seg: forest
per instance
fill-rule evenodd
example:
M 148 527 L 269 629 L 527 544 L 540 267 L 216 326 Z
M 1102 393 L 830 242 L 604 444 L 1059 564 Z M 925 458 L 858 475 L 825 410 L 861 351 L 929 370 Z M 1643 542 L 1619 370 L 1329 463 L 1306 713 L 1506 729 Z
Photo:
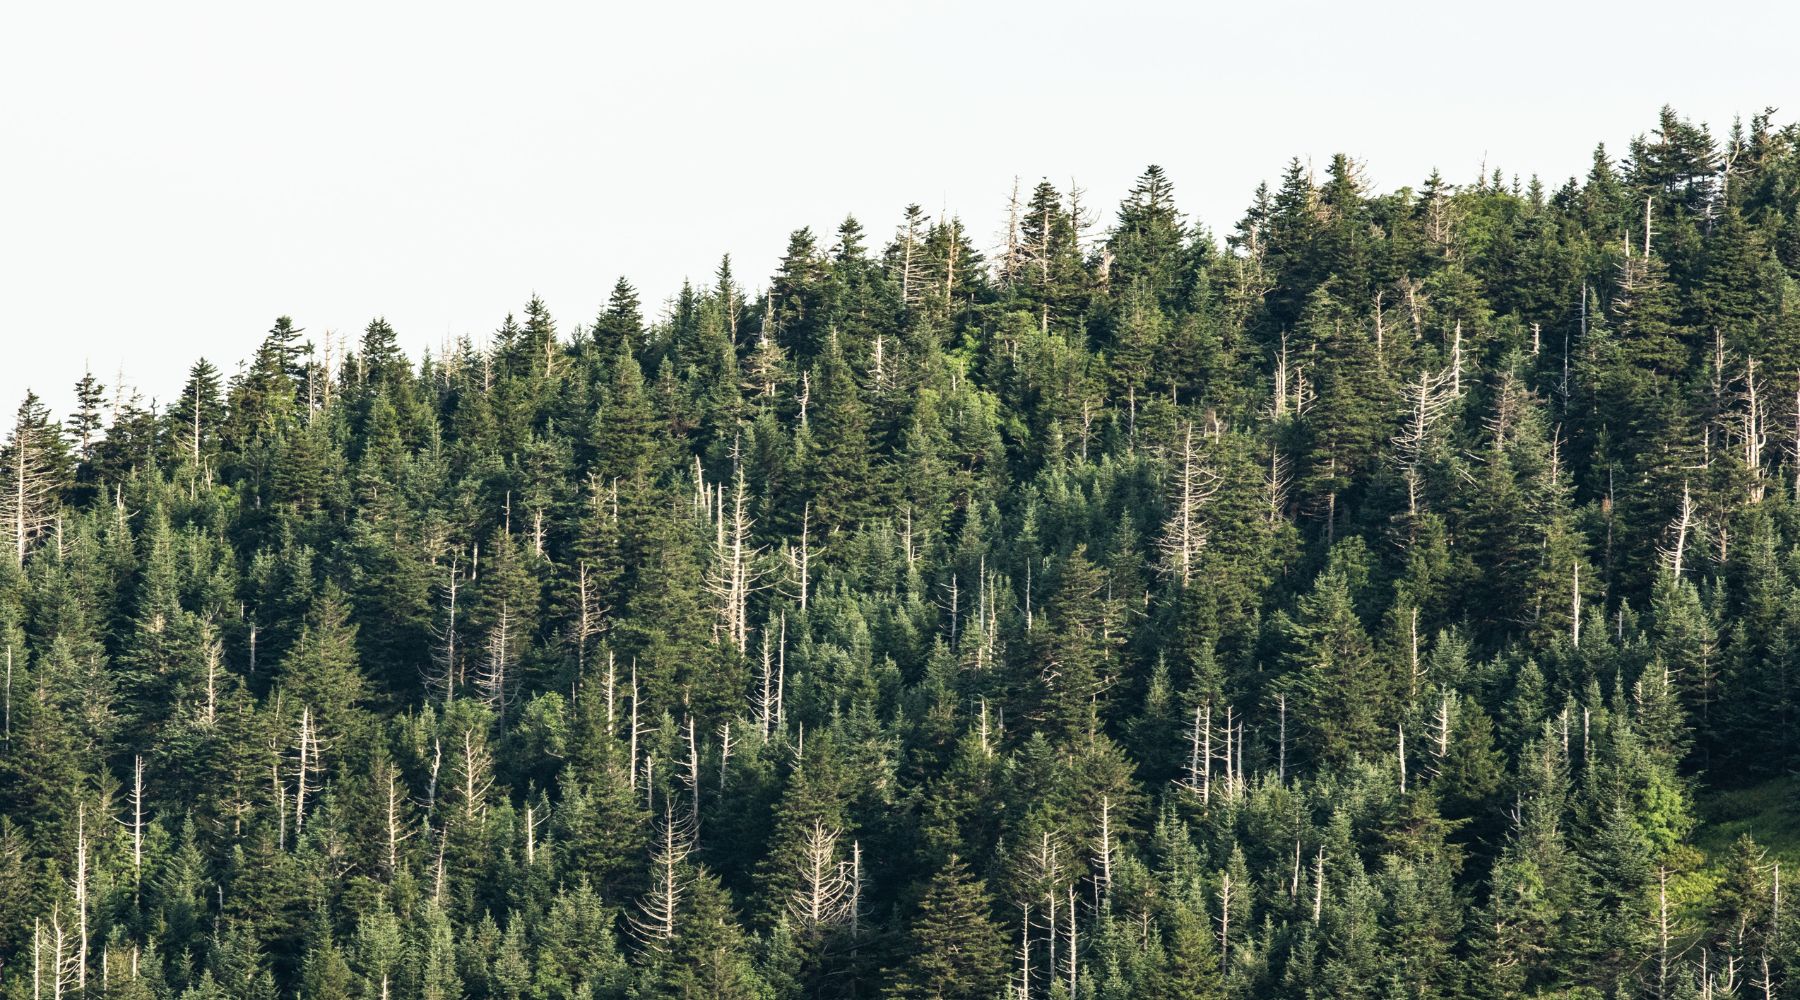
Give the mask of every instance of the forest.
M 621 277 L 597 317 L 569 322 L 534 295 L 490 332 L 411 356 L 385 319 L 344 337 L 281 316 L 228 366 L 197 360 L 179 393 L 155 402 L 120 378 L 42 372 L 76 400 L 66 418 L 28 394 L 0 446 L 0 642 L 6 658 L 0 760 L 0 996 L 8 1000 L 611 1000 L 615 998 L 1655 998 L 1762 998 L 1800 992 L 1800 906 L 1784 888 L 1800 853 L 1800 128 L 1763 113 L 1720 134 L 1667 108 L 1622 153 L 1596 147 L 1587 174 L 1558 183 L 1501 172 L 1376 192 L 1351 156 L 1288 164 L 1222 238 L 1187 219 L 1164 170 L 1148 167 L 1114 210 L 1050 182 L 997 184 L 997 235 L 908 205 L 891 224 L 796 230 L 762 291 L 721 262 L 658 306 Z

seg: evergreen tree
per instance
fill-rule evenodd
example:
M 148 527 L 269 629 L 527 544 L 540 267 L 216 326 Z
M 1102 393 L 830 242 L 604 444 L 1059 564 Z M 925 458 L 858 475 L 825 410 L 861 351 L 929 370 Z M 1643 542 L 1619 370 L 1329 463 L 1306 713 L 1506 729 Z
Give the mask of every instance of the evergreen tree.
M 988 914 L 989 903 L 984 882 L 970 877 L 966 864 L 953 854 L 926 886 L 903 951 L 904 957 L 886 993 L 894 998 L 985 998 L 995 996 L 1005 984 L 1004 947 L 1000 930 Z

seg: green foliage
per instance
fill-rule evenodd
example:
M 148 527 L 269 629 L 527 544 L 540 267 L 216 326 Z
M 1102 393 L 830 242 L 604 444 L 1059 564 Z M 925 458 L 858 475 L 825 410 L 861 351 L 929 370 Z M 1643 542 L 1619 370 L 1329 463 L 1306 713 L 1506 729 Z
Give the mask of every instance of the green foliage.
M 1800 861 L 1792 774 L 1800 765 L 1800 529 L 1792 373 L 1800 358 L 1800 134 L 1759 115 L 1720 148 L 1706 129 L 1665 110 L 1652 132 L 1558 189 L 1488 177 L 1375 193 L 1350 157 L 1290 165 L 1223 242 L 1184 220 L 1165 171 L 1145 170 L 1102 235 L 1078 195 L 1044 182 L 1019 193 L 999 247 L 986 257 L 961 221 L 908 208 L 887 241 L 849 218 L 827 236 L 797 230 L 765 291 L 746 291 L 728 262 L 655 310 L 622 278 L 594 322 L 563 329 L 535 296 L 481 344 L 465 339 L 417 364 L 386 320 L 328 348 L 284 316 L 231 378 L 198 361 L 165 407 L 84 376 L 66 423 L 28 396 L 1 442 L 0 996 L 218 1000 L 619 1000 L 626 997 L 1722 997 L 1792 992 L 1800 924 L 1782 880 Z

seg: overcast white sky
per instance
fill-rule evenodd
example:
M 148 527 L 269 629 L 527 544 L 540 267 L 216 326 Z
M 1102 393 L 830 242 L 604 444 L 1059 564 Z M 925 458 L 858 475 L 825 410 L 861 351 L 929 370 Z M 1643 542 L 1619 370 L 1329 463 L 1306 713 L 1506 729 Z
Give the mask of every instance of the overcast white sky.
M 830 230 L 848 211 L 884 240 L 908 201 L 961 215 L 977 235 L 997 244 L 1011 178 L 1077 180 L 1108 214 L 1145 163 L 1164 164 L 1190 217 L 1225 233 L 1259 181 L 1274 178 L 1287 159 L 1352 152 L 1382 190 L 1416 182 L 1433 167 L 1469 182 L 1483 164 L 1556 182 L 1583 169 L 1596 140 L 1620 150 L 1667 103 L 1724 131 L 1731 116 L 1785 103 L 1784 121 L 1800 115 L 1800 3 L 1638 3 L 1613 13 L 1582 2 L 1231 3 L 891 3 L 375 4 L 7 4 L 0 25 L 0 405 L 8 412 L 30 385 L 64 409 L 71 384 L 89 364 L 110 385 L 120 367 L 147 397 L 171 398 L 197 355 L 233 372 L 279 313 L 310 330 L 353 332 L 383 313 L 416 351 L 451 334 L 491 330 L 535 290 L 565 325 L 589 319 L 622 273 L 654 304 L 731 252 L 743 281 L 761 285 L 794 227 Z

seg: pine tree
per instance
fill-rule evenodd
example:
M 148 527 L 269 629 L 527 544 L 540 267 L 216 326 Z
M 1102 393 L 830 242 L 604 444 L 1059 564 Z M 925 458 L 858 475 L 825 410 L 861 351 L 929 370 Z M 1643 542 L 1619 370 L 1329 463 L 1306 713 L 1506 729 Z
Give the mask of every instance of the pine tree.
M 357 626 L 350 622 L 350 608 L 344 593 L 328 583 L 312 604 L 295 645 L 282 662 L 277 681 L 296 712 L 310 712 L 317 732 L 309 737 L 337 754 L 354 753 L 358 740 L 366 734 L 366 723 L 357 708 L 368 698 L 368 686 L 357 655 Z
M 871 514 L 881 493 L 878 470 L 871 454 L 870 419 L 867 406 L 836 338 L 827 340 L 812 380 L 816 400 L 812 428 L 813 446 L 803 473 L 812 512 L 824 532 L 855 527 Z
M 1370 757 L 1386 752 L 1392 685 L 1381 669 L 1355 607 L 1346 560 L 1336 559 L 1315 579 L 1312 591 L 1298 599 L 1297 617 L 1287 624 L 1289 670 L 1296 697 L 1295 717 L 1307 733 L 1305 740 L 1317 765 L 1342 763 L 1355 753 Z
M 105 394 L 105 388 L 90 370 L 75 385 L 76 411 L 67 421 L 66 427 L 75 449 L 75 457 L 85 464 L 92 460 L 104 426 L 101 410 Z
M 1085 549 L 1078 549 L 1064 562 L 1055 592 L 1045 609 L 1041 624 L 1031 636 L 1031 713 L 1048 737 L 1064 740 L 1094 733 L 1103 711 L 1099 699 L 1115 679 L 1114 653 L 1118 643 L 1105 597 L 1105 582 L 1098 569 L 1087 559 Z
M 609 359 L 615 367 L 622 363 L 617 359 L 627 356 L 637 359 L 643 356 L 647 346 L 645 341 L 639 296 L 636 289 L 622 277 L 614 285 L 606 306 L 593 325 L 592 336 L 601 357 Z
M 1204 907 L 1177 900 L 1170 904 L 1161 921 L 1164 933 L 1163 947 L 1167 957 L 1166 967 L 1156 977 L 1150 989 L 1155 995 L 1184 1000 L 1222 1000 L 1226 995 L 1216 938 Z
M 953 854 L 927 885 L 903 947 L 903 960 L 886 992 L 891 998 L 984 999 L 997 995 L 1005 983 L 1004 945 L 1001 933 L 989 915 L 986 884 L 970 876 L 966 864 Z
M 485 545 L 470 620 L 471 635 L 478 637 L 470 650 L 475 686 L 483 702 L 496 714 L 503 729 L 507 724 L 510 710 L 518 700 L 525 661 L 531 651 L 539 619 L 541 591 L 512 534 L 503 526 L 495 529 Z
M 1019 212 L 1016 251 L 1003 265 L 1002 277 L 1007 280 L 1022 308 L 1038 321 L 1040 330 L 1079 328 L 1085 322 L 1091 283 L 1082 258 L 1081 221 L 1064 203 L 1063 196 L 1046 180 L 1037 184 L 1027 205 Z
M 1169 305 L 1179 280 L 1186 232 L 1184 224 L 1174 205 L 1173 186 L 1160 166 L 1151 165 L 1140 175 L 1120 207 L 1113 235 L 1107 246 L 1112 256 L 1109 279 L 1115 288 L 1130 289 L 1141 285 L 1158 305 Z

